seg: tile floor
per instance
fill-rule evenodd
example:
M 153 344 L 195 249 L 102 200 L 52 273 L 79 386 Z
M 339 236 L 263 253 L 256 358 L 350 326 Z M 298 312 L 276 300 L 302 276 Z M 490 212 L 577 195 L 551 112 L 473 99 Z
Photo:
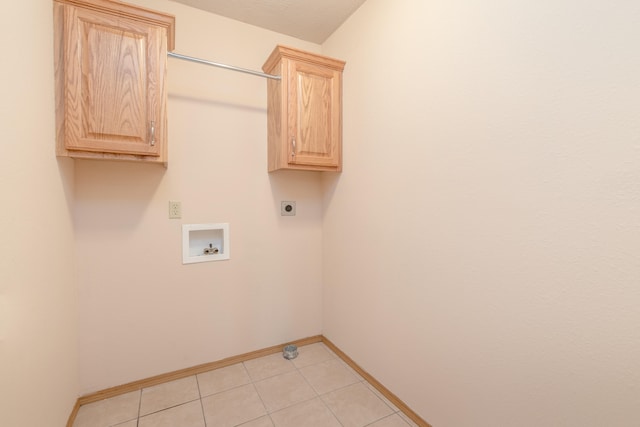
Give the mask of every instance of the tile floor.
M 299 347 L 299 356 L 291 361 L 283 358 L 281 353 L 271 355 L 140 390 L 82 406 L 77 414 L 74 427 L 322 427 L 402 427 L 417 426 L 321 342 Z

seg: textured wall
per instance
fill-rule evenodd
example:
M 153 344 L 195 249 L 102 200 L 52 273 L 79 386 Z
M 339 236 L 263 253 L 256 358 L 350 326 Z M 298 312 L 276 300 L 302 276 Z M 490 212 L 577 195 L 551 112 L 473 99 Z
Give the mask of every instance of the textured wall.
M 0 217 L 0 426 L 61 426 L 65 424 L 78 394 L 77 297 L 74 270 L 74 243 L 71 213 L 73 202 L 73 163 L 65 160 L 57 161 L 55 154 L 52 3 L 45 0 L 32 0 L 10 3 L 3 11 L 5 21 L 0 30 L 3 41 L 3 65 L 0 69 L 0 129 L 2 133 L 0 164 L 0 191 L 3 207 Z
M 85 393 L 321 333 L 321 252 L 322 200 L 319 174 L 285 173 L 267 174 L 266 80 L 169 58 L 169 168 L 123 163 L 81 161 L 76 163 L 76 227 L 80 314 L 81 393 Z M 316 51 L 321 47 L 226 19 L 170 1 L 135 1 L 143 6 L 176 14 L 177 26 L 176 52 L 258 70 L 278 42 Z M 182 265 L 181 224 L 224 222 L 230 223 L 231 260 L 227 261 Z M 297 217 L 280 217 L 280 200 L 297 200 Z M 168 220 L 168 200 L 182 201 L 182 220 Z
M 327 176 L 324 222 L 324 334 L 435 426 L 634 426 L 640 424 L 640 289 L 637 282 L 640 275 L 640 49 L 640 7 L 637 2 L 573 1 L 368 1 L 323 46 L 323 53 L 347 60 L 344 84 L 344 171 L 338 179 Z

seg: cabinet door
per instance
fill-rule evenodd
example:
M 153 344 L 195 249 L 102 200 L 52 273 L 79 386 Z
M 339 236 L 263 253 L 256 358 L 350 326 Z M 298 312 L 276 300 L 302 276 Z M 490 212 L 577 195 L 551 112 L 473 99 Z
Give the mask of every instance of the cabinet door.
M 288 120 L 291 151 L 288 164 L 336 168 L 340 170 L 341 164 L 341 73 L 334 70 L 298 61 L 290 61 L 289 78 L 289 116 Z
M 145 23 L 113 16 L 89 10 L 65 7 L 65 68 L 66 76 L 65 87 L 67 107 L 65 114 L 65 147 L 70 150 L 77 150 L 159 156 L 162 152 L 165 127 L 161 101 L 164 69 L 166 64 L 166 43 L 161 29 Z

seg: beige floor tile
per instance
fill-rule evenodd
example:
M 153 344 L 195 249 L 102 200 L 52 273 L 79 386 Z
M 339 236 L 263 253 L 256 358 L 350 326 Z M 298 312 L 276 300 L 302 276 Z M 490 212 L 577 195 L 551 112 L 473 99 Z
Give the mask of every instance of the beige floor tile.
M 205 427 L 205 425 L 201 402 L 197 400 L 191 402 L 145 416 L 140 418 L 138 427 Z
M 266 414 L 265 408 L 253 384 L 248 384 L 223 392 L 202 398 L 202 403 L 204 410 L 205 418 L 207 426 L 224 427 L 236 426 L 258 418 Z
M 73 427 L 290 427 L 419 427 L 334 353 L 322 342 L 300 347 L 298 357 L 290 361 L 283 358 L 282 352 L 148 388 L 83 406 L 79 410 Z
M 369 425 L 369 427 L 410 427 L 398 414 L 394 414 L 390 416 Z
M 394 413 L 388 406 L 361 382 L 352 385 L 327 394 L 322 397 L 329 408 L 336 416 L 344 427 L 362 427 Z
M 365 381 L 364 377 L 363 377 L 350 366 L 345 362 L 341 359 L 340 358 L 340 363 L 342 363 L 346 368 L 350 372 L 360 381 Z
M 249 375 L 253 381 L 258 381 L 263 379 L 281 374 L 295 370 L 295 367 L 291 361 L 284 358 L 281 352 L 274 354 L 251 360 L 243 362 L 245 367 L 247 370 Z
M 231 389 L 239 386 L 249 384 L 251 380 L 243 364 L 237 364 L 203 373 L 197 375 L 197 378 L 201 396 L 206 396 Z
M 347 370 L 345 366 L 336 359 L 331 359 L 327 361 L 302 368 L 300 372 L 318 394 L 325 394 L 351 384 L 357 383 L 359 380 Z
M 122 395 L 85 405 L 81 406 L 79 410 L 74 423 L 74 427 L 108 427 L 138 418 L 138 409 L 140 401 L 140 391 L 135 391 Z
M 312 400 L 300 403 L 271 414 L 275 427 L 341 427 L 341 425 L 335 417 L 322 401 L 319 397 Z
M 417 424 L 408 417 L 408 416 L 401 412 L 398 413 L 398 414 L 409 426 L 414 427 L 418 427 L 418 424 Z
M 142 416 L 165 409 L 195 400 L 200 397 L 197 383 L 195 375 L 185 378 L 165 383 L 155 386 L 143 389 L 142 392 L 140 406 L 140 416 Z
M 321 343 L 322 346 L 335 358 L 341 359 L 340 358 L 340 357 L 324 343 Z
M 298 348 L 298 356 L 291 362 L 298 368 L 300 368 L 330 360 L 336 357 L 328 350 L 324 344 L 320 343 L 309 344 Z
M 274 427 L 274 425 L 270 416 L 266 416 L 259 418 L 249 422 L 242 425 L 238 427 Z
M 279 410 L 292 405 L 296 403 L 311 399 L 318 396 L 298 371 L 283 374 L 263 380 L 254 384 L 269 413 Z
M 365 383 L 368 388 L 372 391 L 381 399 L 382 399 L 385 404 L 391 408 L 394 412 L 398 412 L 400 410 L 399 409 L 371 384 L 367 382 L 368 383 Z

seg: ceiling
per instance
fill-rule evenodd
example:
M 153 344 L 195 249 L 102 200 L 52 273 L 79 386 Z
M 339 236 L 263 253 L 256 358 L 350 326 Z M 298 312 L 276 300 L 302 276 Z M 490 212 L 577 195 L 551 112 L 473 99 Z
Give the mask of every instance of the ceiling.
M 319 44 L 323 43 L 365 0 L 220 0 L 174 0 L 174 1 L 246 23 Z

